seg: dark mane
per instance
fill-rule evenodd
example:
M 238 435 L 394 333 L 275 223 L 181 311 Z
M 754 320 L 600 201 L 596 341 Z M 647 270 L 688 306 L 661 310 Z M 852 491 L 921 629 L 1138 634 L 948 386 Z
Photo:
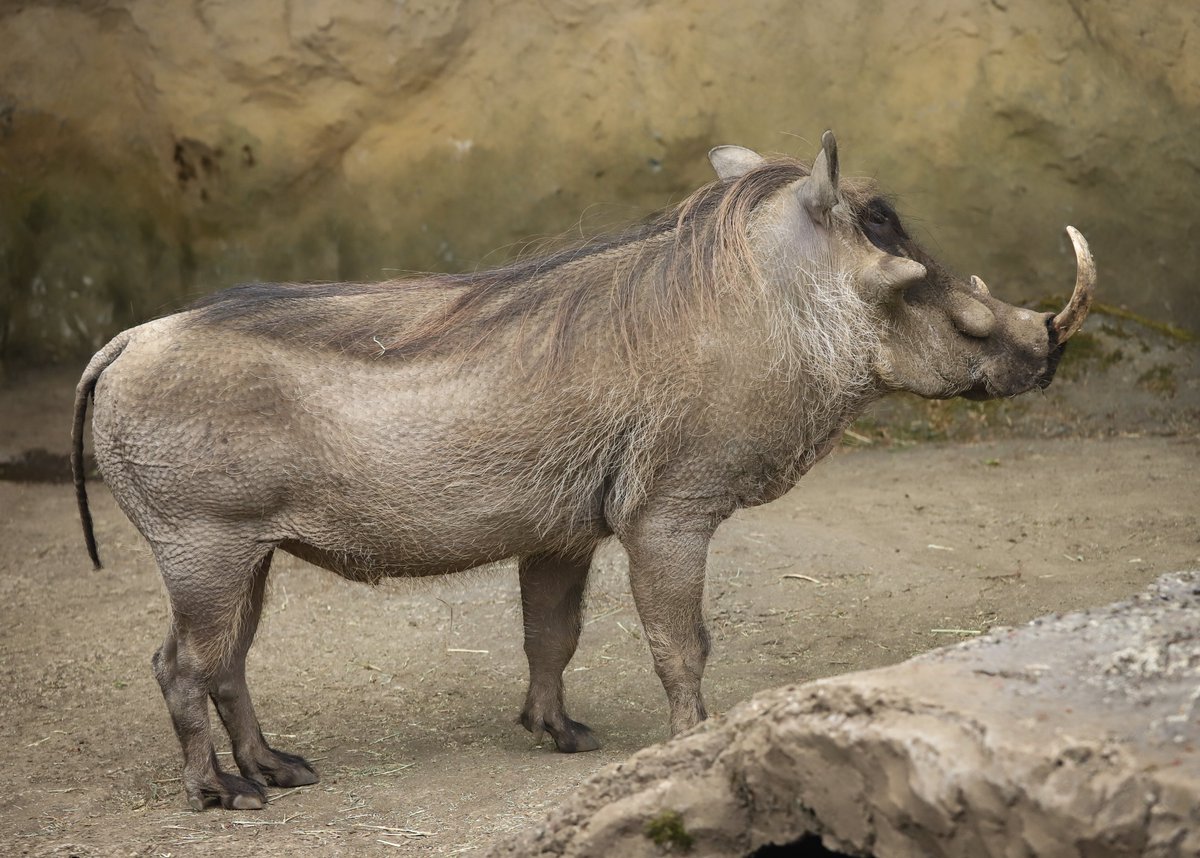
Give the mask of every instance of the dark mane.
M 424 275 L 372 283 L 259 283 L 242 285 L 202 298 L 188 308 L 193 323 L 375 358 L 408 358 L 435 351 L 469 350 L 511 324 L 542 331 L 553 363 L 573 351 L 580 318 L 591 310 L 613 320 L 626 344 L 633 348 L 649 328 L 678 323 L 702 311 L 748 262 L 747 228 L 755 209 L 778 189 L 808 174 L 808 166 L 792 159 L 775 159 L 735 180 L 713 182 L 698 189 L 684 201 L 623 232 L 474 273 Z M 864 200 L 855 196 L 851 204 L 860 207 Z

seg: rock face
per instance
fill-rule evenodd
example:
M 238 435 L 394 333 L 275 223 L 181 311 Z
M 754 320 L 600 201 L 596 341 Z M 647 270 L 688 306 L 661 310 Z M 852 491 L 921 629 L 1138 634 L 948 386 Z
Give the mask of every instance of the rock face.
M 1036 620 L 1024 628 L 1002 630 L 886 668 L 766 692 L 697 729 L 600 772 L 535 828 L 493 848 L 491 856 L 653 856 L 686 851 L 696 856 L 747 856 L 765 845 L 820 841 L 836 853 L 879 858 L 986 858 L 990 856 L 1180 856 L 1200 855 L 1200 572 L 1166 576 L 1140 597 L 1102 609 Z
M 378 279 L 402 270 L 459 270 L 505 260 L 535 236 L 587 231 L 638 217 L 709 180 L 705 150 L 724 141 L 811 158 L 823 128 L 837 129 L 847 172 L 873 173 L 901 197 L 902 208 L 926 224 L 942 258 L 982 277 L 1007 299 L 1031 299 L 1069 289 L 1073 260 L 1062 227 L 1071 222 L 1089 237 L 1101 270 L 1101 300 L 1192 327 L 1200 317 L 1194 274 L 1200 267 L 1200 203 L 1194 191 L 1200 152 L 1200 5 L 1160 0 L 1043 4 L 1034 0 L 804 3 L 772 0 L 734 6 L 712 0 L 668 4 L 634 0 L 516 0 L 501 4 L 470 0 L 63 0 L 2 4 L 0 20 L 0 358 L 55 359 L 89 353 L 115 331 L 205 292 L 250 279 Z

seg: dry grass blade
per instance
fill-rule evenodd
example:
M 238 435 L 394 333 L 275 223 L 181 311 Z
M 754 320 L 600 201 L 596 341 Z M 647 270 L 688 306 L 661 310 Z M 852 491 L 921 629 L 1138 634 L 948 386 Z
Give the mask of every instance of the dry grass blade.
M 273 794 L 267 796 L 267 802 L 270 803 L 300 791 L 307 789 L 308 785 L 305 786 L 295 787 L 282 792 Z
M 585 626 L 626 610 L 626 606 L 619 606 L 612 609 L 585 620 L 584 624 Z
M 874 441 L 868 437 L 848 429 L 844 433 L 846 437 L 850 438 L 863 445 L 868 446 L 873 445 Z
M 395 834 L 409 838 L 417 838 L 433 836 L 436 832 L 425 831 L 404 827 L 399 827 L 379 825 L 361 824 L 357 824 L 356 827 L 364 829 L 381 831 L 391 834 Z
M 39 746 L 48 741 L 56 735 L 61 734 L 66 735 L 66 731 L 55 729 L 50 734 L 39 740 L 27 744 L 26 747 L 31 748 Z
M 823 585 L 823 582 L 810 576 L 797 573 L 789 573 L 781 576 L 782 579 L 794 579 L 806 581 L 819 585 Z

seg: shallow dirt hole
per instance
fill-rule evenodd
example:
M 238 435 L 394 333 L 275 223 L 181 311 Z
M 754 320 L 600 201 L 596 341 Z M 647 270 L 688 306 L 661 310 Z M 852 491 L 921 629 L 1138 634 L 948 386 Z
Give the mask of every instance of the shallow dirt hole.
M 749 854 L 746 858 L 855 858 L 846 853 L 832 851 L 823 846 L 820 837 L 809 834 L 793 842 L 785 844 L 768 844 Z

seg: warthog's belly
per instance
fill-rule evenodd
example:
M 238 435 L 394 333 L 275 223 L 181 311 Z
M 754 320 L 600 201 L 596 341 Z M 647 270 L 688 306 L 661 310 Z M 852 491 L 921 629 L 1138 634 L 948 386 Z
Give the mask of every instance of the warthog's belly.
M 351 580 L 374 583 L 388 577 L 421 577 L 454 573 L 510 558 L 547 552 L 586 553 L 600 540 L 612 534 L 602 518 L 599 501 L 589 515 L 580 510 L 555 509 L 549 519 L 536 519 L 534 504 L 514 502 L 511 508 L 486 514 L 465 504 L 456 513 L 446 510 L 416 512 L 397 520 L 386 531 L 369 532 L 360 526 L 332 528 L 308 515 L 305 522 L 289 521 L 277 544 L 284 551 Z
M 469 557 L 423 557 L 417 553 L 404 556 L 381 555 L 374 551 L 334 550 L 321 548 L 296 540 L 287 540 L 278 545 L 281 549 L 301 559 L 353 581 L 375 583 L 387 577 L 422 577 L 457 572 L 504 559 L 516 553 L 500 546 L 492 555 L 482 553 Z

